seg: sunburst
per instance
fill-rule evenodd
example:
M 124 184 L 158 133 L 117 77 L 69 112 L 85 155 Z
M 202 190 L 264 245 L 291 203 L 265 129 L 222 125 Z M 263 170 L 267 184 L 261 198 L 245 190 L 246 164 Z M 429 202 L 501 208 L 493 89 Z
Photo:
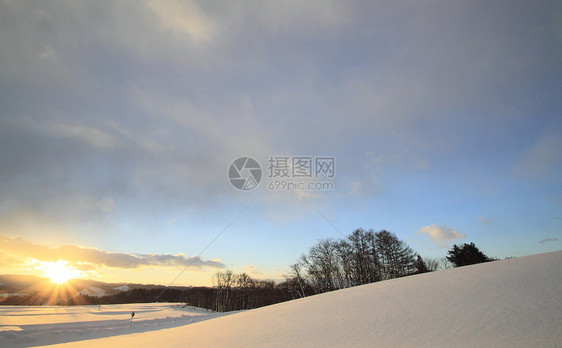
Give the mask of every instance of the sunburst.
M 69 262 L 62 260 L 54 262 L 41 262 L 41 268 L 43 268 L 44 275 L 50 279 L 53 283 L 58 284 L 62 284 L 73 278 L 79 277 L 83 274 L 73 266 L 68 263 Z

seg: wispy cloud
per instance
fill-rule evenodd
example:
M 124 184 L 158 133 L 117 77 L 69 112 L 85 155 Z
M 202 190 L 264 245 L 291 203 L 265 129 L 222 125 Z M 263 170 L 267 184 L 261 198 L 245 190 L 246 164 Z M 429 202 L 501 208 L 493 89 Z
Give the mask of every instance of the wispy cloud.
M 562 155 L 560 151 L 562 147 L 562 139 L 559 133 L 547 134 L 542 136 L 533 144 L 523 151 L 517 160 L 513 163 L 512 168 L 513 171 L 518 174 L 527 177 L 543 177 L 557 171 L 554 169 L 560 169 L 562 162 Z
M 539 241 L 540 245 L 541 244 L 549 242 L 553 242 L 558 241 L 558 238 L 554 238 L 556 237 L 552 238 L 547 238 Z
M 34 259 L 40 261 L 56 261 L 61 259 L 73 264 L 79 269 L 90 268 L 93 266 L 128 269 L 134 269 L 146 266 L 161 267 L 169 267 L 188 266 L 192 268 L 200 268 L 204 267 L 215 268 L 225 268 L 224 264 L 217 260 L 206 260 L 200 257 L 186 256 L 181 254 L 177 255 L 157 254 L 140 254 L 109 252 L 94 248 L 90 248 L 74 245 L 68 245 L 57 247 L 49 247 L 28 242 L 19 237 L 14 237 L 6 235 L 0 235 L 0 251 L 4 256 L 4 261 L 6 261 L 8 256 L 11 263 L 18 263 L 22 264 L 29 259 Z
M 146 1 L 145 6 L 156 15 L 162 29 L 171 31 L 179 35 L 188 35 L 194 42 L 210 40 L 217 33 L 218 25 L 202 11 L 195 1 L 179 1 L 174 0 L 165 2 L 153 1 Z
M 356 180 L 351 183 L 351 188 L 348 194 L 353 195 L 357 194 L 360 190 L 363 184 L 362 181 L 358 180 Z
M 54 134 L 67 138 L 80 140 L 94 147 L 103 149 L 112 148 L 116 145 L 115 138 L 103 130 L 92 127 L 82 127 L 59 123 L 52 124 L 49 130 Z
M 264 275 L 263 274 L 256 266 L 252 265 L 247 265 L 243 268 L 243 272 L 244 272 L 252 277 L 257 278 L 258 278 Z
M 478 221 L 484 225 L 490 225 L 492 221 L 492 219 L 484 217 L 485 216 L 479 216 L 478 219 Z

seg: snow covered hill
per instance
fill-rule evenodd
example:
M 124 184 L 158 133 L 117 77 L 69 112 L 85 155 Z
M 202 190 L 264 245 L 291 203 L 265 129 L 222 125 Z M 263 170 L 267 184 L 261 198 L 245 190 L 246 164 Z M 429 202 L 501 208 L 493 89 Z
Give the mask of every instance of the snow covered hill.
M 181 327 L 72 343 L 63 346 L 98 347 L 151 346 L 182 347 L 187 345 L 191 347 L 338 346 L 374 346 L 443 347 L 454 346 L 479 347 L 561 347 L 562 341 L 562 251 L 499 261 L 386 281 L 305 298 Z
M 114 289 L 121 291 L 128 291 L 130 289 L 128 285 L 122 285 L 114 288 Z
M 101 297 L 105 295 L 105 291 L 102 289 L 98 287 L 92 286 L 88 286 L 79 292 L 80 295 L 84 295 L 97 297 Z

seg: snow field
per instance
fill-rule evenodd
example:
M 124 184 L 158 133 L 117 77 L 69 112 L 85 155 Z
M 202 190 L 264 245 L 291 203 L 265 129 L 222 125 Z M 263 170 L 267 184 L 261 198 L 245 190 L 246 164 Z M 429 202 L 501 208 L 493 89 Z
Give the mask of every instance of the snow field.
M 163 303 L 102 305 L 100 310 L 99 305 L 79 306 L 0 306 L 0 347 L 23 347 L 75 341 L 155 330 L 185 325 L 226 315 L 228 313 L 217 313 L 194 307 L 182 307 L 175 304 Z M 132 310 L 136 313 L 131 323 L 131 314 Z

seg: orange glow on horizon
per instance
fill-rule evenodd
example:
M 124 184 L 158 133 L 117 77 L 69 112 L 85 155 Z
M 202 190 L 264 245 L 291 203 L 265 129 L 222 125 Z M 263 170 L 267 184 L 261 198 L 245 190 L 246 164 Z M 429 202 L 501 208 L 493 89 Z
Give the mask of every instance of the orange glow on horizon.
M 83 272 L 80 271 L 66 261 L 62 260 L 59 260 L 55 262 L 49 261 L 45 262 L 39 261 L 34 260 L 35 268 L 42 271 L 44 276 L 50 279 L 53 283 L 57 284 L 61 284 L 65 283 L 69 280 L 74 278 L 83 276 Z

